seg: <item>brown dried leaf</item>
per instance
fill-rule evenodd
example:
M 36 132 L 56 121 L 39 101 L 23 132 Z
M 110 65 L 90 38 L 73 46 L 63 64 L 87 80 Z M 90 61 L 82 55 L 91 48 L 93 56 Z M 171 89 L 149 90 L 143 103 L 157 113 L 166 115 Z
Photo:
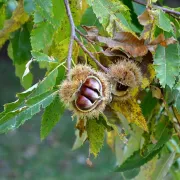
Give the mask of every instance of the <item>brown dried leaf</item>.
M 79 131 L 79 137 L 81 137 L 85 130 L 85 124 L 83 119 L 79 119 L 77 123 L 76 127 Z
M 138 15 L 138 19 L 140 23 L 140 24 L 144 26 L 144 29 L 141 35 L 141 39 L 142 38 L 145 40 L 147 40 L 147 43 L 151 41 L 152 38 L 153 40 L 153 34 L 155 33 L 153 33 L 155 29 L 155 24 L 156 26 L 155 21 L 154 16 L 153 16 L 151 11 L 150 9 L 146 9 L 139 17 Z
M 96 26 L 87 26 L 83 25 L 82 27 L 87 33 L 87 35 L 86 35 L 88 39 L 93 40 L 91 41 L 96 41 L 96 37 L 98 36 L 99 31 Z
M 144 40 L 140 40 L 134 36 L 130 33 L 126 32 L 116 32 L 113 38 L 104 37 L 102 36 L 98 36 L 97 39 L 98 41 L 105 44 L 109 47 L 115 49 L 121 49 L 127 53 L 134 57 L 143 56 L 148 53 L 148 49 L 146 45 L 144 45 Z
M 170 44 L 174 44 L 177 43 L 177 40 L 173 37 L 165 39 L 165 38 L 164 34 L 160 34 L 157 38 L 152 41 L 147 45 L 150 52 L 151 51 L 153 53 L 154 53 L 156 49 L 158 44 L 160 44 L 162 46 L 166 47 Z

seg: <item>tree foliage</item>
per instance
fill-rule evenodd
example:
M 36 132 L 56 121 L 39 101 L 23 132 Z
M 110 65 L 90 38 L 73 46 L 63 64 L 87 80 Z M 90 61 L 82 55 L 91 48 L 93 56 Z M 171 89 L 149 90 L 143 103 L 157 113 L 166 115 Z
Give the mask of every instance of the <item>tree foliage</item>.
M 178 171 L 179 167 L 180 113 L 180 48 L 178 40 L 180 37 L 180 12 L 179 8 L 164 8 L 154 5 L 155 1 L 147 1 L 146 5 L 137 1 L 113 0 L 69 0 L 69 4 L 67 0 L 0 0 L 0 48 L 8 41 L 8 55 L 12 60 L 16 70 L 16 74 L 20 79 L 25 91 L 17 94 L 17 101 L 4 105 L 4 111 L 0 113 L 0 133 L 6 133 L 17 128 L 43 109 L 41 128 L 41 139 L 46 138 L 58 121 L 65 110 L 65 106 L 59 98 L 59 87 L 68 74 L 66 70 L 70 71 L 69 66 L 66 67 L 66 61 L 71 62 L 74 67 L 79 63 L 89 65 L 97 71 L 108 71 L 108 67 L 123 57 L 134 62 L 139 66 L 142 73 L 142 83 L 140 88 L 134 88 L 131 92 L 132 98 L 126 101 L 108 103 L 106 110 L 100 113 L 99 117 L 88 119 L 72 118 L 77 120 L 76 131 L 76 138 L 73 149 L 77 149 L 89 140 L 89 152 L 96 157 L 103 147 L 103 143 L 107 142 L 117 157 L 117 166 L 114 170 L 119 172 L 126 178 L 132 178 L 143 179 L 144 176 L 151 179 L 163 179 L 169 173 L 180 179 Z M 40 67 L 46 68 L 46 75 L 41 81 L 33 85 L 33 75 L 30 71 L 35 62 L 39 63 Z M 67 9 L 68 5 L 73 18 L 70 22 Z M 72 48 L 69 45 L 71 41 L 74 41 Z M 73 27 L 76 35 L 72 36 Z M 14 6 L 7 6 L 11 2 Z

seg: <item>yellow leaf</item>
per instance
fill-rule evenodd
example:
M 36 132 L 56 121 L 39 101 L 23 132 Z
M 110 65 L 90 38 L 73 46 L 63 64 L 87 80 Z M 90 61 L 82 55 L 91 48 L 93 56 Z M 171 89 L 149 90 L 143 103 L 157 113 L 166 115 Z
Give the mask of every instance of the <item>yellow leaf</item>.
M 131 99 L 129 100 L 128 100 L 124 102 L 115 102 L 112 104 L 112 108 L 116 111 L 119 112 L 124 115 L 129 122 L 129 123 L 133 123 L 140 127 L 141 128 L 145 131 L 148 132 L 148 127 L 145 119 L 142 113 L 141 109 L 139 105 L 136 101 L 135 99 Z
M 17 7 L 13 13 L 12 17 L 9 20 L 5 21 L 4 26 L 2 30 L 0 30 L 0 47 L 2 47 L 2 46 L 6 41 L 9 37 L 10 33 L 11 33 L 20 28 L 22 24 L 23 24 L 27 21 L 29 17 L 24 11 L 24 7 L 23 0 L 20 0 Z

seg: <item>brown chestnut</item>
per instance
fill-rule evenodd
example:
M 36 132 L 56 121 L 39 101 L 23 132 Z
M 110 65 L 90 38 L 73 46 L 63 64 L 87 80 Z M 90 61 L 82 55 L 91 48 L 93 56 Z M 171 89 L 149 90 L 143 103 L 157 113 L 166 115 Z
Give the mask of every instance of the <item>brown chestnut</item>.
M 102 91 L 101 93 L 102 88 L 101 83 L 98 78 L 97 78 L 93 76 L 89 76 L 81 86 L 80 90 L 79 91 L 76 99 L 75 102 L 76 107 L 81 111 L 89 111 L 95 108 L 101 101 Z

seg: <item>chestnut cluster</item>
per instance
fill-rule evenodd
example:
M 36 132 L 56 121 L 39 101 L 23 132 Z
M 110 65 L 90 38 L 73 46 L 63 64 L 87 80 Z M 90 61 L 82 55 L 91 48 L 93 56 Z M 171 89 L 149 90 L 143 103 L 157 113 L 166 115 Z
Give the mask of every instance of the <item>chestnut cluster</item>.
M 100 113 L 104 111 L 106 105 L 112 101 L 125 101 L 131 97 L 133 89 L 139 87 L 142 81 L 142 75 L 140 70 L 138 66 L 134 62 L 125 60 L 121 60 L 114 64 L 110 65 L 109 69 L 107 74 L 100 72 L 96 71 L 89 66 L 85 65 L 77 65 L 71 70 L 70 75 L 70 79 L 63 82 L 60 87 L 59 94 L 61 99 L 68 108 L 74 112 L 74 114 L 80 118 L 89 118 L 98 117 Z
M 70 75 L 70 80 L 66 80 L 61 84 L 59 92 L 60 96 L 61 99 L 68 108 L 73 111 L 75 115 L 76 115 L 80 118 L 87 118 L 98 117 L 100 112 L 103 112 L 105 108 L 107 103 L 109 102 L 111 94 L 110 93 L 110 84 L 106 74 L 105 74 L 101 72 L 97 72 L 89 66 L 82 65 L 78 65 L 72 69 Z

